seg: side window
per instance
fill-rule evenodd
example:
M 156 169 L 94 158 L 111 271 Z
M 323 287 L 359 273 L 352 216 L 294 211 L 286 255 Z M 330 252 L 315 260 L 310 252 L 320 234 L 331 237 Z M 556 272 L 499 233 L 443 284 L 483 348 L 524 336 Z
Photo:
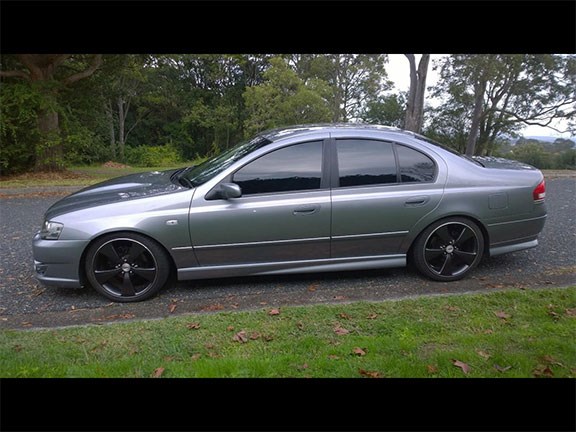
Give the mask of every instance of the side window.
M 310 190 L 319 189 L 321 184 L 322 150 L 322 141 L 315 141 L 282 148 L 265 155 L 239 169 L 233 176 L 233 182 L 241 187 L 243 195 Z
M 379 141 L 354 139 L 337 140 L 337 146 L 340 187 L 378 184 L 397 183 L 397 172 L 395 158 L 392 143 Z
M 434 180 L 435 174 L 435 164 L 431 159 L 422 153 L 407 147 L 397 144 L 396 149 L 399 161 L 401 180 L 403 183 L 414 182 L 430 182 Z

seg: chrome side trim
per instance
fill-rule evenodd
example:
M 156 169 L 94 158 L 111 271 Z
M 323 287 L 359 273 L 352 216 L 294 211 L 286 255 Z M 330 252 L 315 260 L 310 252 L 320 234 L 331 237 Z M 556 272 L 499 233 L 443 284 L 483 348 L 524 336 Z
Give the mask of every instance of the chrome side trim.
M 346 235 L 336 236 L 332 236 L 332 239 L 341 239 L 364 238 L 374 238 L 392 236 L 404 235 L 409 233 L 409 231 L 397 231 L 393 232 L 373 233 L 364 234 Z
M 504 222 L 493 223 L 491 224 L 487 224 L 488 227 L 510 224 L 528 222 L 547 218 L 547 215 L 542 216 L 533 218 Z
M 194 248 L 191 246 L 187 246 L 185 247 L 176 247 L 170 249 L 174 251 L 179 250 L 191 250 Z
M 239 243 L 223 244 L 205 245 L 195 246 L 196 249 L 208 249 L 212 248 L 233 247 L 246 247 L 262 245 L 287 244 L 295 244 L 311 242 L 324 241 L 330 240 L 330 237 L 321 237 L 317 238 L 311 238 L 293 239 L 283 240 L 265 241 L 251 242 Z

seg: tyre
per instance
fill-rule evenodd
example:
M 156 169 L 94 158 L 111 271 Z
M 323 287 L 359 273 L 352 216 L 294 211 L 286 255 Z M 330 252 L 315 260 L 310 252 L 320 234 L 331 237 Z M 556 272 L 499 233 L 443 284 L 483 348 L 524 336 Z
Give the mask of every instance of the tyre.
M 134 233 L 114 233 L 98 238 L 88 249 L 85 261 L 85 272 L 90 285 L 97 291 L 111 300 L 118 302 L 137 302 L 153 297 L 167 284 L 171 271 L 170 261 L 165 250 L 155 242 L 147 237 Z
M 452 217 L 435 222 L 424 230 L 417 239 L 412 250 L 414 264 L 420 273 L 432 279 L 440 281 L 455 281 L 463 278 L 478 265 L 482 258 L 484 247 L 484 238 L 482 232 L 476 223 L 468 219 L 460 217 Z

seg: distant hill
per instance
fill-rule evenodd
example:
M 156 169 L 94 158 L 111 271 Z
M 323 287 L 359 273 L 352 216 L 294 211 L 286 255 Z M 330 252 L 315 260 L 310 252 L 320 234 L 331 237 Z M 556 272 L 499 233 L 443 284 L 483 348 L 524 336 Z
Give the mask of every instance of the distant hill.
M 544 136 L 524 136 L 525 139 L 534 139 L 540 141 L 549 142 L 551 143 L 560 137 Z M 570 137 L 566 139 L 569 139 L 573 141 L 576 141 L 576 137 Z

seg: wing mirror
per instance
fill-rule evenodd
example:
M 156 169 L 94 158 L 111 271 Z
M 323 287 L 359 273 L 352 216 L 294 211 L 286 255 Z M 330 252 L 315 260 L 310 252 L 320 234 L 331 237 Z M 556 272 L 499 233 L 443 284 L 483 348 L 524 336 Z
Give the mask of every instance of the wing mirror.
M 222 199 L 227 200 L 233 198 L 238 198 L 242 196 L 242 192 L 240 186 L 234 183 L 222 183 L 213 189 L 206 195 L 205 199 L 210 200 Z

